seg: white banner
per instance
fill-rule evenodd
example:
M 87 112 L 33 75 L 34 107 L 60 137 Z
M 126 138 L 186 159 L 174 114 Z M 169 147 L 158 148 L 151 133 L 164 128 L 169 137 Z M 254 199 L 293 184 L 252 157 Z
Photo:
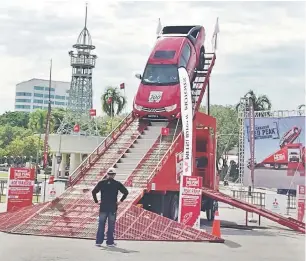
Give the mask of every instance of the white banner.
M 193 118 L 192 103 L 191 88 L 188 73 L 184 67 L 180 67 L 178 70 L 180 82 L 180 86 L 181 108 L 181 112 L 182 124 L 184 136 L 184 140 L 183 163 L 183 175 L 192 176 L 192 145 L 193 123 Z

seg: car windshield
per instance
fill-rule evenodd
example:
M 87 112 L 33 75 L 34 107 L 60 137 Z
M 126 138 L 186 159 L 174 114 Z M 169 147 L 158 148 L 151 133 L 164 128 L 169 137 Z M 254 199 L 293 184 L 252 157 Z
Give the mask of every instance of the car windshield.
M 147 64 L 145 71 L 142 78 L 142 83 L 152 85 L 170 85 L 177 84 L 179 81 L 178 73 L 178 69 L 177 65 L 167 64 Z

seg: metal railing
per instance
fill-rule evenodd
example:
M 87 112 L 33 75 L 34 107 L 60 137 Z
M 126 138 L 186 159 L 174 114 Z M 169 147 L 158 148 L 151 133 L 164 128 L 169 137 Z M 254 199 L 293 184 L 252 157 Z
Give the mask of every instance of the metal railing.
M 110 144 L 111 144 L 114 139 L 118 138 L 118 137 L 123 131 L 121 130 L 123 125 L 126 125 L 127 127 L 132 123 L 134 118 L 133 117 L 132 113 L 130 113 L 117 125 L 109 135 L 105 137 L 105 138 L 97 147 L 93 152 L 89 154 L 79 166 L 71 173 L 70 178 L 70 185 L 73 185 L 76 180 L 83 174 L 86 169 L 90 167 L 92 162 L 98 158 L 103 152 L 104 149 L 105 151 Z
M 239 199 L 251 204 L 264 208 L 265 206 L 265 197 L 266 193 L 262 192 L 252 192 L 236 190 L 231 190 L 233 198 Z M 294 209 L 296 209 L 296 196 L 292 195 L 287 195 L 287 210 Z

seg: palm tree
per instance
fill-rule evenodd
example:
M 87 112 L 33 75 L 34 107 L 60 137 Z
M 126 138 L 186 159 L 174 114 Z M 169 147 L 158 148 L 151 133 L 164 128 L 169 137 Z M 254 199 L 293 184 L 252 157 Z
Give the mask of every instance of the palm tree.
M 108 116 L 113 117 L 116 115 L 118 115 L 122 112 L 125 107 L 127 102 L 126 97 L 121 94 L 120 93 L 118 89 L 119 88 L 108 86 L 110 87 L 107 87 L 104 93 L 101 97 L 102 107 L 102 109 Z
M 249 90 L 244 96 L 246 98 L 250 98 L 251 102 L 252 101 L 254 109 L 254 111 L 270 111 L 272 106 L 271 103 L 270 99 L 265 95 L 261 95 L 257 96 L 256 95 L 253 90 Z M 240 106 L 240 103 L 238 103 L 236 107 L 236 110 L 238 110 Z

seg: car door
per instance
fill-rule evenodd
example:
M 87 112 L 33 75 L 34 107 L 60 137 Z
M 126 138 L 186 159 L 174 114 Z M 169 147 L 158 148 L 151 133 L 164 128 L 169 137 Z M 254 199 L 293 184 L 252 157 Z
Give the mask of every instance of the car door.
M 185 67 L 187 71 L 188 75 L 190 75 L 190 62 L 191 50 L 190 45 L 187 44 L 189 43 L 185 43 L 182 50 L 180 62 L 180 65 Z
M 194 73 L 194 69 L 196 65 L 196 55 L 195 50 L 191 45 L 189 42 L 186 42 L 182 50 L 180 61 L 180 66 L 184 66 L 186 68 L 187 72 L 191 79 Z
M 188 39 L 188 42 L 186 44 L 188 47 L 190 51 L 190 55 L 188 63 L 188 69 L 190 77 L 192 77 L 197 64 L 197 56 L 196 51 L 194 47 L 190 41 Z

